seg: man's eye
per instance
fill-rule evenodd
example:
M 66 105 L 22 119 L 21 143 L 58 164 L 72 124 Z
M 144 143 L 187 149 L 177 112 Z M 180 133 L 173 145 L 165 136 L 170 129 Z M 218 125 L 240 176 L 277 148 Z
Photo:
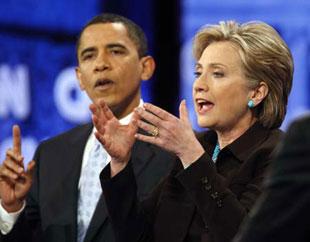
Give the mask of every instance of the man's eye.
M 111 53 L 114 55 L 120 55 L 124 54 L 124 51 L 122 50 L 113 49 L 115 50 L 111 50 Z
M 84 55 L 82 59 L 84 60 L 88 60 L 92 58 L 94 56 L 91 54 L 87 54 L 89 55 Z

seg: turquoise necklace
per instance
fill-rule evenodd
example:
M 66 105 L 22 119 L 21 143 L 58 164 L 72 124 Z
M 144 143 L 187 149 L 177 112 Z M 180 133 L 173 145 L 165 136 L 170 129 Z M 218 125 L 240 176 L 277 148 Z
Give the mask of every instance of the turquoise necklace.
M 214 149 L 212 157 L 213 162 L 217 162 L 216 161 L 220 152 L 220 147 L 218 141 Z

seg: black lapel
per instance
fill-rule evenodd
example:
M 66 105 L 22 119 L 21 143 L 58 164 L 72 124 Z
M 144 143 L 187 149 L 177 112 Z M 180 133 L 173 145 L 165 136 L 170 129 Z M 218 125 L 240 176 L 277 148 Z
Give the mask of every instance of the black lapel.
M 84 241 L 87 242 L 91 241 L 103 224 L 108 217 L 107 209 L 106 208 L 105 201 L 103 196 L 102 194 L 95 209 L 94 214 L 87 231 Z
M 58 157 L 56 162 L 52 157 L 50 162 L 60 163 L 56 165 L 59 172 L 56 177 L 51 177 L 51 179 L 56 178 L 53 182 L 55 188 L 55 194 L 50 194 L 45 204 L 42 205 L 42 213 L 41 215 L 47 223 L 42 226 L 57 225 L 70 227 L 70 235 L 68 234 L 67 238 L 76 238 L 77 232 L 77 209 L 78 189 L 78 185 L 82 160 L 86 143 L 92 129 L 92 125 L 88 124 L 77 128 L 64 135 L 56 145 L 65 146 L 65 150 L 63 150 L 58 154 L 54 154 L 53 157 Z
M 138 141 L 136 141 L 133 147 L 132 154 L 132 160 L 134 160 L 133 169 L 136 176 L 136 177 L 140 177 L 139 176 L 143 170 L 144 166 L 154 157 L 155 153 L 152 148 L 152 145 L 149 144 L 144 142 Z M 108 216 L 104 198 L 105 197 L 101 196 L 92 219 L 86 234 L 85 241 L 86 242 L 92 241 L 93 238 L 96 234 L 107 218 Z
M 144 167 L 153 159 L 156 154 L 152 148 L 152 145 L 148 143 L 140 141 L 136 141 L 133 147 L 132 156 L 132 160 L 134 161 L 132 165 L 133 165 L 133 169 L 136 177 L 140 177 L 139 176 L 143 170 Z

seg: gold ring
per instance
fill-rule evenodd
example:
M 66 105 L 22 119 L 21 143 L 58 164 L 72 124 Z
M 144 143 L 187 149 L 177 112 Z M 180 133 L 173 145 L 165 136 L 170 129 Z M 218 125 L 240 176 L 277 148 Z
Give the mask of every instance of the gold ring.
M 159 131 L 158 127 L 154 127 L 152 131 L 149 132 L 152 136 L 157 137 L 159 135 Z

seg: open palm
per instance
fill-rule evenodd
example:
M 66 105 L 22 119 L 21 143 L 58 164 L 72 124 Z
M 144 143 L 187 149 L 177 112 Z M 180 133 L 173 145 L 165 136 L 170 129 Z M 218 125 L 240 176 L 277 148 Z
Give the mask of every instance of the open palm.
M 92 104 L 90 108 L 93 114 L 92 119 L 97 131 L 95 134 L 97 139 L 100 141 L 113 160 L 119 161 L 121 162 L 129 156 L 130 152 L 135 140 L 135 135 L 137 131 L 137 127 L 135 119 L 136 117 L 135 115 L 128 125 L 122 125 L 119 121 L 113 114 L 106 104 L 101 100 L 98 105 Z

